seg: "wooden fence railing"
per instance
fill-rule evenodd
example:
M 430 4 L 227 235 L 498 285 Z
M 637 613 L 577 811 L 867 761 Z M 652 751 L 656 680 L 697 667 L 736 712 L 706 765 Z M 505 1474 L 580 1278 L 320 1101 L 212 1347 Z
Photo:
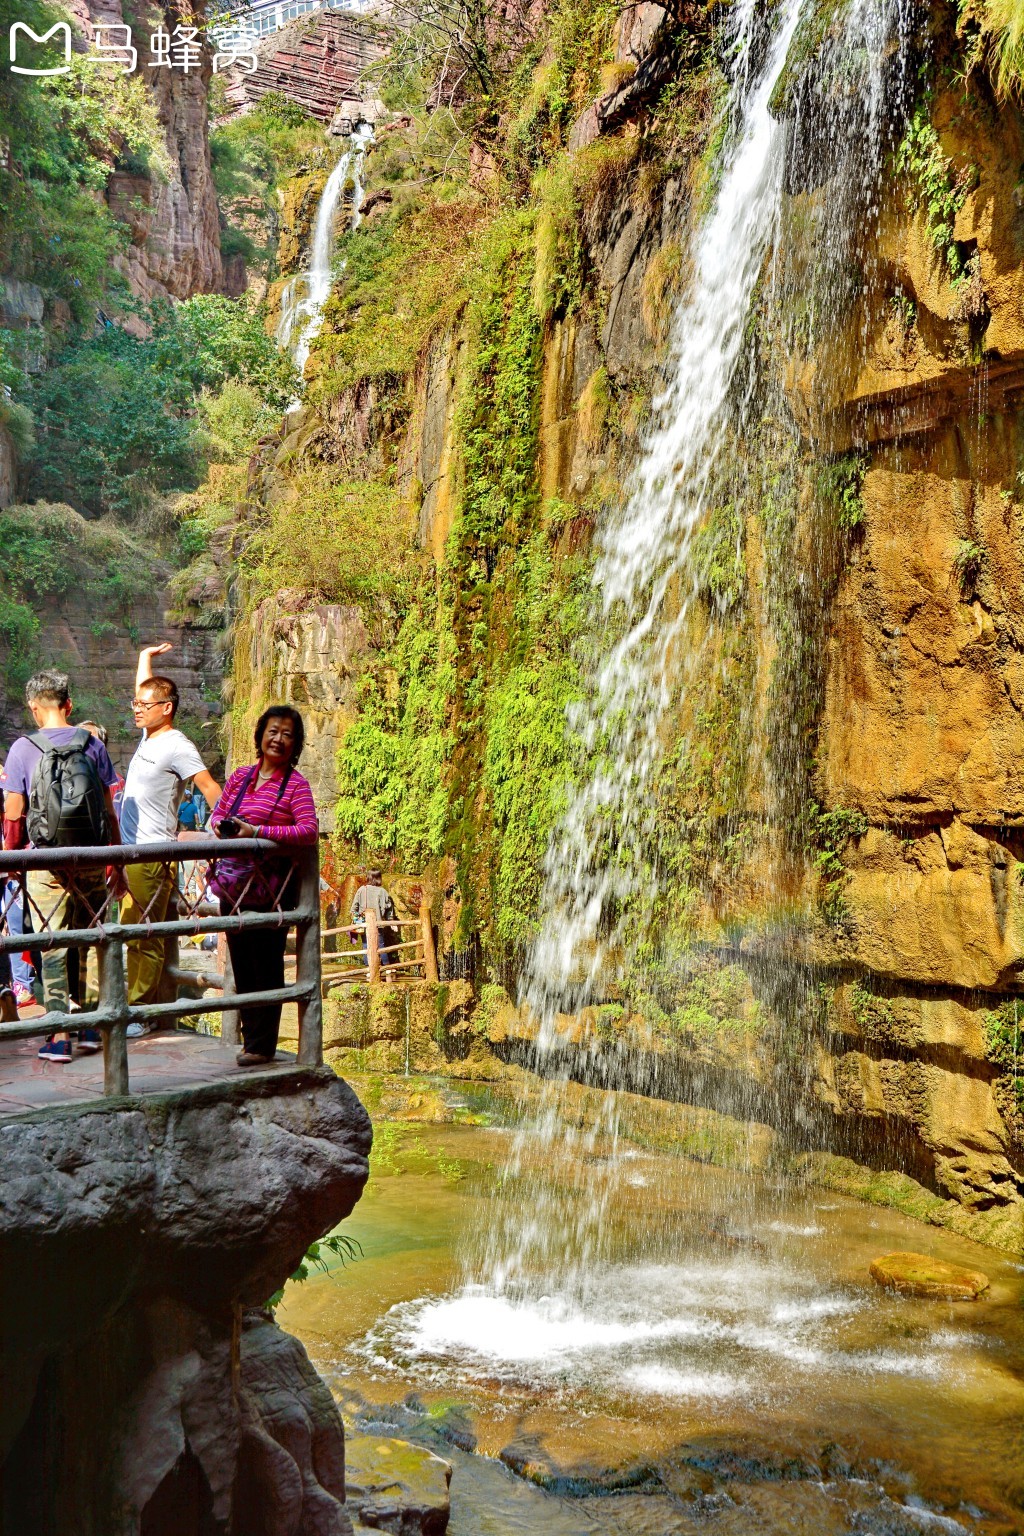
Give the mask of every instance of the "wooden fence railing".
M 334 986 L 360 982 L 394 981 L 419 975 L 426 980 L 435 982 L 439 979 L 429 906 L 423 903 L 417 918 L 382 923 L 373 911 L 366 912 L 365 925 L 351 925 L 321 930 L 321 940 L 347 936 L 355 946 L 348 950 L 322 950 L 321 959 L 322 986 L 325 992 Z M 381 928 L 398 930 L 400 934 L 411 931 L 414 937 L 395 943 L 381 940 Z

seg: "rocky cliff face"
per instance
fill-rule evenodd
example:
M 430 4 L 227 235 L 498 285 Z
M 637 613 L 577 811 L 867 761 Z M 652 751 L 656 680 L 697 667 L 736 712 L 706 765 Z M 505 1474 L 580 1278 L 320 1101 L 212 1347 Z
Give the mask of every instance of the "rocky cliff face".
M 297 1341 L 281 1334 L 261 1307 L 296 1266 L 310 1243 L 349 1213 L 365 1183 L 371 1131 L 358 1099 L 328 1070 L 299 1075 L 6 1120 L 0 1126 L 7 1176 L 0 1204 L 0 1241 L 4 1294 L 4 1391 L 0 1422 L 0 1492 L 5 1530 L 77 1531 L 83 1536 L 152 1536 L 172 1532 L 347 1535 L 353 1529 L 344 1509 L 344 1441 L 339 1413 Z
M 708 538 L 688 630 L 688 649 L 702 660 L 675 709 L 658 810 L 667 893 L 658 913 L 663 973 L 644 1002 L 616 987 L 579 1030 L 583 1068 L 609 1039 L 670 1064 L 675 1091 L 795 1126 L 877 1168 L 904 1167 L 940 1210 L 964 1212 L 973 1234 L 1015 1249 L 1024 1245 L 1024 1152 L 1018 1011 L 1024 1011 L 1024 804 L 1020 793 L 1022 512 L 1019 401 L 1024 382 L 1024 234 L 1018 184 L 1024 145 L 1019 115 L 974 72 L 965 91 L 939 89 L 916 107 L 928 165 L 887 162 L 877 243 L 825 352 L 793 352 L 783 371 L 788 436 L 756 445 L 765 469 L 763 502 Z M 330 320 L 311 405 L 263 463 L 264 485 L 302 463 L 338 462 L 370 477 L 392 474 L 394 516 L 414 515 L 420 559 L 437 581 L 396 648 L 368 620 L 346 630 L 342 668 L 308 666 L 328 624 L 292 589 L 276 622 L 296 640 L 260 649 L 266 616 L 243 614 L 240 636 L 261 694 L 291 688 L 287 658 L 302 654 L 303 689 L 347 702 L 316 717 L 326 761 L 355 708 L 367 740 L 392 744 L 367 747 L 342 788 L 373 803 L 363 822 L 347 800 L 348 831 L 410 871 L 443 849 L 458 871 L 461 919 L 450 939 L 471 964 L 481 938 L 491 978 L 515 974 L 516 914 L 536 898 L 528 868 L 547 813 L 537 763 L 549 749 L 546 668 L 563 645 L 565 608 L 550 605 L 537 632 L 523 630 L 523 605 L 542 601 L 523 573 L 532 568 L 546 593 L 568 592 L 603 502 L 620 491 L 661 362 L 666 319 L 685 277 L 685 237 L 708 177 L 699 133 L 666 173 L 652 169 L 634 130 L 660 131 L 651 103 L 669 68 L 698 120 L 714 93 L 666 35 L 659 6 L 619 31 L 616 76 L 572 126 L 566 172 L 579 192 L 573 246 L 542 206 L 524 264 L 542 320 L 516 322 L 520 292 L 501 266 L 501 356 L 478 408 L 473 371 L 482 328 L 500 323 L 472 302 L 429 336 L 395 392 L 381 370 L 332 393 L 330 368 L 358 316 L 359 293 Z M 534 485 L 495 535 L 473 497 L 492 470 L 481 462 L 474 422 L 496 443 L 508 489 L 521 451 Z M 450 812 L 440 845 L 400 822 L 421 770 L 404 768 L 428 737 L 439 798 Z M 542 301 L 557 259 L 586 272 L 582 298 Z M 952 227 L 939 239 L 918 179 L 928 172 L 947 188 Z M 813 194 L 795 187 L 786 217 L 813 217 Z M 507 430 L 503 413 L 520 387 L 531 407 Z M 664 959 L 678 940 L 699 957 L 684 967 Z M 825 507 L 837 484 L 847 500 L 839 520 Z M 436 671 L 409 659 L 438 646 Z
M 838 963 L 856 974 L 835 993 L 836 1044 L 825 1064 L 821 1090 L 840 1112 L 913 1125 L 933 1153 L 939 1186 L 978 1211 L 1020 1202 L 1024 1189 L 1024 1126 L 1016 1053 L 1016 1022 L 1024 965 L 1022 644 L 1019 615 L 1024 526 L 1019 477 L 1024 227 L 1016 190 L 1022 144 L 1020 118 L 1011 107 L 996 111 L 983 90 L 965 101 L 950 91 L 937 97 L 932 114 L 942 151 L 956 171 L 972 172 L 951 231 L 966 264 L 959 282 L 951 282 L 921 206 L 891 197 L 882 224 L 877 282 L 886 293 L 907 294 L 907 308 L 899 315 L 875 305 L 881 318 L 848 367 L 832 425 L 871 449 L 864 485 L 864 532 L 839 582 L 831 615 L 820 739 L 820 786 L 829 804 L 858 808 L 869 826 L 848 851 L 849 932 L 834 946 Z
M 208 95 L 213 59 L 205 49 L 201 68 L 188 71 L 163 67 L 150 68 L 149 38 L 161 27 L 171 34 L 184 15 L 171 5 L 122 6 L 120 0 L 77 0 L 69 7 L 83 36 L 92 41 L 96 24 L 131 24 L 142 76 L 152 94 L 165 135 L 169 170 L 166 177 L 117 171 L 110 178 L 106 194 L 112 213 L 131 230 L 131 242 L 120 262 L 134 294 L 148 302 L 159 297 L 185 299 L 197 293 L 219 291 L 222 285 L 217 199 L 211 171 L 208 135 Z
M 381 56 L 381 34 L 373 23 L 354 16 L 324 11 L 302 19 L 281 30 L 260 46 L 256 71 L 240 73 L 236 84 L 246 100 L 253 101 L 270 92 L 279 92 L 327 125 L 338 115 L 351 122 L 365 116 L 361 77 L 365 68 Z

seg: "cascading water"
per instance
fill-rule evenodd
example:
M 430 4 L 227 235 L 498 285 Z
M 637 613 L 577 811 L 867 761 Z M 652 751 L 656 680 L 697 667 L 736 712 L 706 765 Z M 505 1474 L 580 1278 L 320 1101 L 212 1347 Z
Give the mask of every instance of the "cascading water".
M 534 1378 L 548 1348 L 558 1369 L 596 1370 L 610 1347 L 636 1352 L 634 1383 L 659 1380 L 657 1341 L 691 1340 L 697 1354 L 734 1325 L 678 1298 L 693 1289 L 694 1276 L 654 1201 L 632 1212 L 629 1182 L 634 1170 L 617 1146 L 619 1107 L 614 1091 L 578 1130 L 558 1079 L 559 1015 L 602 998 L 623 967 L 658 889 L 652 858 L 652 785 L 663 750 L 665 715 L 678 707 L 695 659 L 686 653 L 686 621 L 697 584 L 691 560 L 695 537 L 714 506 L 750 493 L 740 447 L 781 392 L 782 357 L 774 359 L 775 382 L 766 385 L 748 334 L 756 304 L 787 344 L 786 275 L 796 261 L 804 287 L 803 338 L 826 325 L 854 249 L 872 225 L 878 182 L 906 70 L 908 20 L 898 0 L 854 0 L 837 10 L 824 48 L 801 48 L 800 28 L 821 23 L 806 0 L 784 0 L 770 11 L 744 0 L 731 24 L 733 106 L 717 194 L 690 247 L 688 290 L 675 317 L 662 391 L 623 506 L 610 511 L 598 537 L 596 634 L 609 635 L 571 722 L 586 762 L 547 853 L 540 937 L 528 959 L 522 996 L 540 1023 L 539 1050 L 549 1053 L 552 1072 L 540 1088 L 538 1110 L 515 1138 L 489 1228 L 473 1246 L 461 1294 L 402 1313 L 404 1358 L 451 1356 L 514 1371 L 516 1359 L 527 1361 Z M 791 1276 L 775 1266 L 755 1266 L 740 1277 L 703 1254 L 724 1290 L 750 1288 L 766 1318 L 781 1297 L 803 1316 Z M 786 209 L 810 188 L 815 207 L 798 232 Z M 749 1231 L 754 1210 L 736 1205 L 731 1218 Z M 652 1285 L 662 1300 L 649 1316 Z M 680 1381 L 688 1376 L 678 1359 L 672 1369 Z M 705 1363 L 691 1378 L 710 1381 Z M 795 1336 L 777 1347 L 797 1350 Z
M 783 244 L 799 238 L 783 225 L 785 193 L 806 168 L 799 123 L 778 119 L 773 99 L 783 85 L 797 29 L 814 21 L 804 0 L 787 0 L 777 9 L 773 36 L 759 35 L 763 19 L 752 0 L 740 7 L 735 23 L 733 124 L 717 198 L 691 249 L 691 286 L 675 317 L 664 389 L 652 404 L 653 422 L 624 502 L 600 528 L 595 581 L 600 600 L 600 632 L 617 636 L 595 670 L 571 723 L 591 766 L 579 782 L 547 852 L 540 938 L 528 958 L 524 998 L 542 1024 L 541 1046 L 552 1045 L 557 1014 L 600 993 L 629 951 L 638 908 L 653 899 L 651 781 L 663 749 L 662 724 L 693 658 L 681 653 L 696 582 L 690 556 L 694 537 L 714 504 L 745 492 L 734 462 L 736 444 L 748 432 L 755 382 L 747 331 L 756 294 L 770 304 Z M 883 77 L 891 72 L 890 47 L 901 43 L 906 23 L 898 0 L 854 0 L 842 13 L 842 35 L 833 45 L 824 89 L 834 94 L 830 141 L 813 146 L 816 177 L 827 184 L 803 264 L 806 281 L 823 289 L 846 258 L 853 223 L 869 209 L 887 142 L 882 131 Z
M 340 203 L 350 179 L 353 187 L 350 228 L 355 229 L 361 220 L 362 174 L 366 153 L 373 136 L 370 125 L 360 123 L 351 136 L 348 148 L 342 153 L 329 176 L 317 208 L 308 269 L 293 276 L 284 287 L 281 297 L 281 313 L 276 335 L 279 345 L 290 353 L 301 377 L 322 320 L 323 309 L 332 288 L 336 222 Z

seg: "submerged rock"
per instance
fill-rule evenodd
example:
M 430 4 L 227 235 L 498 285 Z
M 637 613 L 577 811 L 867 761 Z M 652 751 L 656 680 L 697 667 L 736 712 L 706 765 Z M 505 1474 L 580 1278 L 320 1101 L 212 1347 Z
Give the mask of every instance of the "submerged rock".
M 351 1436 L 346 1443 L 346 1483 L 348 1510 L 360 1527 L 391 1532 L 396 1536 L 441 1536 L 447 1531 L 450 1513 L 449 1486 L 453 1469 L 448 1463 L 424 1448 L 402 1440 L 370 1435 Z
M 878 1284 L 904 1295 L 951 1300 L 974 1300 L 989 1287 L 989 1279 L 983 1272 L 958 1266 L 920 1254 L 909 1252 L 897 1252 L 875 1259 L 870 1266 L 870 1273 Z

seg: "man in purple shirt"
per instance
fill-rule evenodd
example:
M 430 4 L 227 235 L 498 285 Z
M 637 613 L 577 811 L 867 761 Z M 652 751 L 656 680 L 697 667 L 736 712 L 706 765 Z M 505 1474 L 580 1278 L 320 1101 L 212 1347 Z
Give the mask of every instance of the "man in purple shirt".
M 105 899 L 104 877 L 101 871 L 80 871 L 73 890 L 66 887 L 55 871 L 29 871 L 27 896 L 38 910 L 34 918 L 39 925 L 41 912 L 50 928 L 86 926 Z M 43 750 L 26 736 L 16 739 L 0 772 L 0 784 L 4 792 L 4 848 L 15 849 L 28 845 L 25 821 L 33 774 Z M 68 745 L 78 729 L 68 723 L 72 708 L 68 676 L 58 671 L 43 671 L 30 678 L 26 688 L 26 702 L 39 731 L 57 746 Z M 43 957 L 42 978 L 45 1010 L 69 1011 L 67 950 L 46 950 Z M 103 790 L 111 843 L 121 842 L 111 792 L 119 779 L 103 743 L 91 735 L 84 752 L 94 764 Z M 61 1032 L 49 1038 L 39 1052 L 41 1059 L 63 1063 L 71 1061 L 72 1049 L 69 1035 Z M 80 1048 L 97 1051 L 102 1044 L 96 1031 L 85 1029 L 79 1032 Z M 95 996 L 95 948 L 88 948 L 88 990 Z

